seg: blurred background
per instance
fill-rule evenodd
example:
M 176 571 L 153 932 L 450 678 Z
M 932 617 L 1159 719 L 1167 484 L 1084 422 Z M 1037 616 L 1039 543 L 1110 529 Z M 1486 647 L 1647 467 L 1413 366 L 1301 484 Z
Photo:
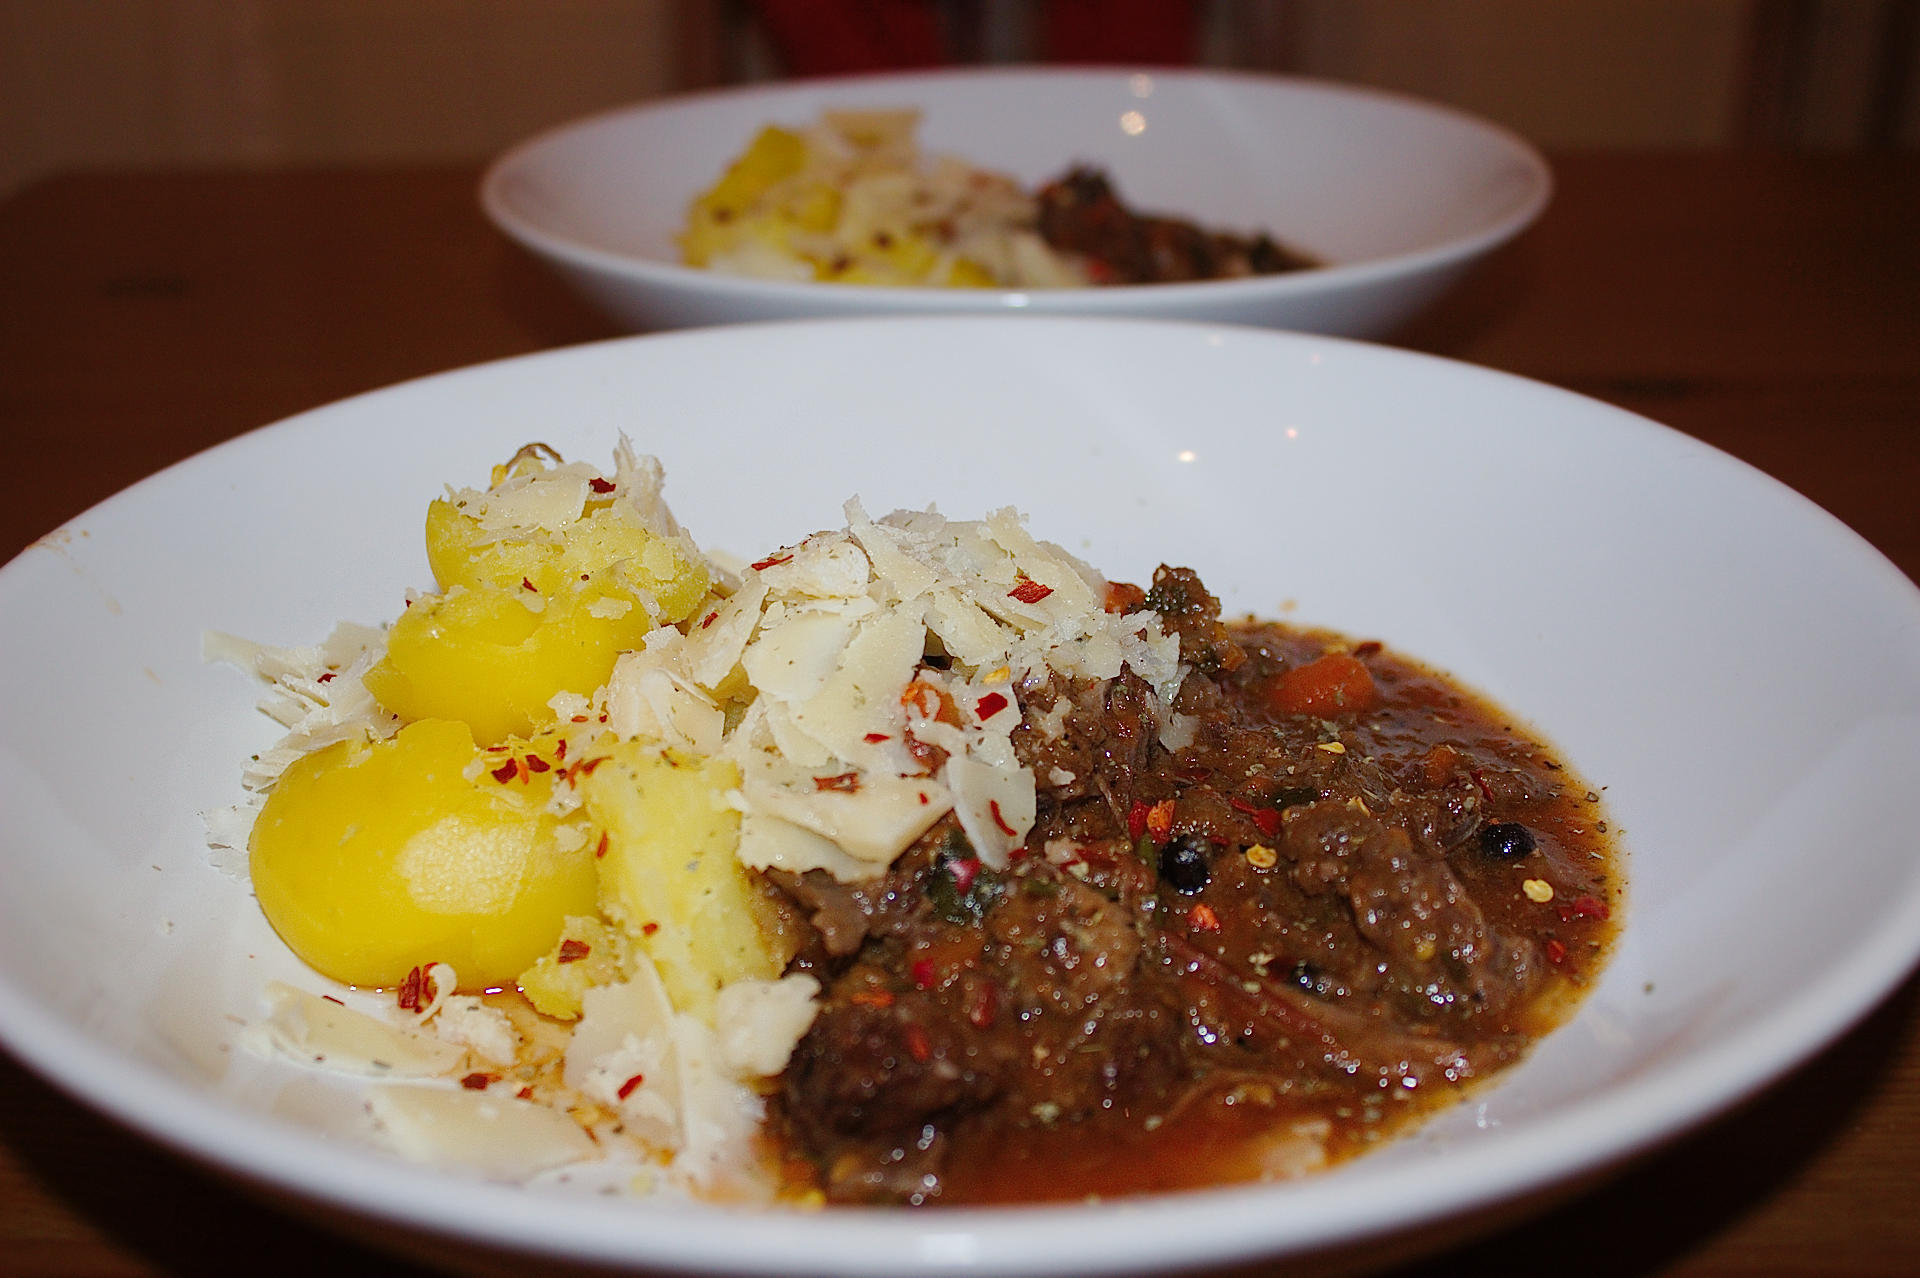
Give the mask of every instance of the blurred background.
M 1888 149 L 1920 146 L 1920 0 L 404 0 L 0 0 L 0 198 L 51 172 L 110 167 L 261 167 L 479 161 L 532 132 L 592 110 L 661 95 L 758 80 L 892 67 L 1019 61 L 1194 64 L 1323 76 L 1411 92 L 1495 118 L 1548 148 Z

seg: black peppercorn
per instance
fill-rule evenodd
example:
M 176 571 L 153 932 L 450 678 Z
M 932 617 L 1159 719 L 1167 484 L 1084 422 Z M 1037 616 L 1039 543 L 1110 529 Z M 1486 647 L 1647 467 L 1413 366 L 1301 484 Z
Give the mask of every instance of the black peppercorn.
M 1537 845 L 1535 837 L 1525 826 L 1517 822 L 1500 822 L 1487 825 L 1481 829 L 1479 836 L 1480 848 L 1485 855 L 1498 859 L 1517 859 L 1533 853 Z
M 1178 892 L 1189 895 L 1197 894 L 1206 887 L 1210 879 L 1210 868 L 1208 856 L 1208 841 L 1203 837 L 1192 834 L 1181 834 L 1176 836 L 1162 848 L 1159 859 L 1159 873 L 1162 880 Z

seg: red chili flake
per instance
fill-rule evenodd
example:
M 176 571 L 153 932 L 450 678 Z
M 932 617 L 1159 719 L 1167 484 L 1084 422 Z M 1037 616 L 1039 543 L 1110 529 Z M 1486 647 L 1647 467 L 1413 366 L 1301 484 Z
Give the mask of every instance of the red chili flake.
M 516 1094 L 517 1098 L 523 1100 L 532 1100 L 534 1092 L 531 1086 L 523 1086 Z
M 860 788 L 859 775 L 855 770 L 827 777 L 815 777 L 814 780 L 818 791 L 857 792 Z
M 460 1084 L 464 1089 L 478 1091 L 487 1089 L 494 1080 L 494 1076 L 483 1072 L 472 1072 L 460 1078 Z
M 917 989 L 924 990 L 932 989 L 938 982 L 938 972 L 932 960 L 927 958 L 919 958 L 910 965 L 910 978 Z
M 589 486 L 595 493 L 604 494 L 614 492 L 617 484 L 602 477 L 595 477 L 589 480 Z
M 1008 592 L 1008 596 L 1027 604 L 1036 604 L 1053 593 L 1053 588 L 1033 580 L 1023 574 L 1019 574 L 1016 586 Z
M 581 760 L 574 768 L 575 773 L 581 775 L 591 775 L 594 770 L 610 756 L 596 756 Z
M 536 754 L 529 754 L 527 758 L 527 766 L 530 771 L 537 772 L 544 772 L 552 765 Z
M 644 936 L 651 936 L 658 932 L 660 924 L 654 921 L 644 923 L 641 930 Z
M 864 740 L 868 743 L 878 743 L 891 739 L 889 734 L 876 732 L 871 732 L 864 735 Z
M 577 724 L 588 722 L 588 716 L 580 713 L 570 717 L 570 722 Z
M 318 676 L 317 683 L 328 683 L 337 677 L 334 671 L 326 671 Z
M 977 878 L 982 863 L 976 857 L 947 861 L 947 870 L 953 880 L 956 890 L 963 895 L 969 891 Z
M 1567 947 L 1557 939 L 1550 939 L 1545 942 L 1544 948 L 1546 957 L 1551 964 L 1558 965 L 1563 963 L 1567 955 Z
M 1580 917 L 1607 920 L 1610 916 L 1610 908 L 1603 902 L 1592 895 L 1582 895 L 1571 901 L 1567 908 L 1573 917 Z
M 645 1083 L 645 1075 L 637 1073 L 624 1081 L 617 1092 L 618 1099 L 623 1101 L 628 1098 L 633 1091 Z
M 1205 903 L 1196 903 L 1188 913 L 1187 920 L 1189 928 L 1196 931 L 1218 932 L 1221 926 L 1219 918 L 1213 909 Z
M 522 589 L 532 592 L 538 593 L 537 589 L 531 582 L 529 578 L 523 577 L 521 584 Z
M 604 858 L 608 850 L 610 836 L 608 832 L 603 831 L 600 836 L 595 849 L 595 859 Z
M 718 611 L 714 610 L 705 615 L 700 623 L 700 628 L 704 629 L 709 627 L 718 617 Z
M 430 1001 L 424 970 L 416 965 L 409 972 L 399 987 L 397 994 L 397 1002 L 400 1009 L 418 1012 Z
M 895 1003 L 895 994 L 886 990 L 874 989 L 857 991 L 848 996 L 849 1002 L 859 1005 L 882 1009 L 890 1007 Z
M 997 692 L 992 692 L 980 697 L 976 707 L 976 715 L 983 721 L 990 719 L 996 715 L 1008 705 L 1008 700 L 1004 695 Z
M 1146 833 L 1157 843 L 1163 843 L 1171 836 L 1175 804 L 1173 799 L 1163 799 L 1152 805 L 1147 814 L 1146 821 Z
M 491 775 L 496 781 L 504 784 L 512 780 L 518 770 L 514 759 L 508 759 L 502 766 L 491 771 Z
M 792 561 L 793 555 L 789 553 L 780 553 L 752 564 L 751 568 L 756 571 L 761 571 L 771 567 Z
M 1016 836 L 1017 831 L 1007 823 L 1002 814 L 997 800 L 993 800 L 989 802 L 989 814 L 997 828 L 1010 837 Z
M 918 797 L 921 805 L 927 805 L 931 802 L 929 796 L 924 792 L 919 792 Z
M 331 995 L 322 995 L 321 997 L 327 1001 L 330 1001 L 342 1006 L 346 1006 L 343 1000 Z
M 556 956 L 558 964 L 566 964 L 586 959 L 591 953 L 591 945 L 575 938 L 567 938 L 561 943 Z
M 932 1045 L 925 1030 L 920 1025 L 909 1023 L 903 1028 L 907 1050 L 917 1062 L 926 1063 L 932 1058 Z
M 1131 806 L 1128 816 L 1128 829 L 1130 839 L 1137 842 L 1145 833 L 1151 805 L 1137 799 Z
M 565 738 L 561 738 L 555 743 L 554 752 L 556 761 L 564 761 L 568 748 L 568 743 Z
M 1249 816 L 1263 837 L 1274 837 L 1279 832 L 1281 825 L 1281 813 L 1276 809 L 1269 807 L 1262 807 L 1237 799 L 1233 799 L 1229 802 L 1231 807 Z
M 997 1017 L 998 1005 L 998 997 L 997 988 L 989 983 L 982 986 L 967 1012 L 967 1020 L 977 1028 L 983 1030 L 990 1028 Z

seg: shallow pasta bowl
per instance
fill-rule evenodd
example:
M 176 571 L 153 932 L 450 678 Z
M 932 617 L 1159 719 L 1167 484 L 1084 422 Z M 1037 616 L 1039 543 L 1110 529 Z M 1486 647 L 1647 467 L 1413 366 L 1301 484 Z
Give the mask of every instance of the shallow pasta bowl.
M 482 181 L 481 203 L 496 225 L 547 261 L 617 321 L 637 330 L 785 318 L 874 314 L 975 314 L 1007 311 L 1229 321 L 1357 336 L 1382 336 L 1443 291 L 1475 261 L 1522 230 L 1545 207 L 1551 184 L 1546 163 L 1525 141 L 1487 122 L 1416 100 L 1325 82 L 1222 72 L 1035 69 L 987 69 L 826 79 L 707 93 L 644 104 L 568 124 L 516 147 L 495 162 Z M 1326 263 L 1317 269 L 1259 278 L 1201 283 L 1021 291 L 880 287 L 742 278 L 682 265 L 676 240 L 692 198 L 712 184 L 763 124 L 809 125 L 821 109 L 920 109 L 921 147 L 1013 176 L 1030 189 L 1081 162 L 1104 166 L 1132 207 L 1246 233 L 1262 229 Z
M 1903 799 L 1920 757 L 1920 591 L 1860 539 L 1802 498 L 1728 457 L 1636 416 L 1535 383 L 1382 348 L 1241 327 L 1086 320 L 965 318 L 743 326 L 586 346 L 428 378 L 304 414 L 187 460 L 80 516 L 0 571 L 0 1042 L 80 1099 L 243 1182 L 358 1228 L 552 1262 L 724 1272 L 1120 1272 L 1406 1244 L 1598 1174 L 1740 1100 L 1829 1041 L 1894 987 L 1920 951 L 1920 880 Z M 751 554 L 840 522 L 843 499 L 969 516 L 1012 503 L 1036 531 L 1122 579 L 1144 579 L 1160 561 L 1195 565 L 1230 608 L 1378 637 L 1485 691 L 1550 740 L 1606 797 L 1630 854 L 1628 911 L 1619 953 L 1576 1017 L 1495 1084 L 1401 1141 L 1310 1179 L 1084 1205 L 999 1209 L 763 1211 L 602 1195 L 579 1183 L 515 1187 L 411 1165 L 381 1151 L 354 1088 L 247 1052 L 238 1039 L 270 979 L 317 987 L 207 852 L 199 813 L 235 801 L 243 760 L 275 737 L 238 674 L 200 660 L 208 627 L 289 644 L 321 637 L 335 620 L 388 618 L 427 576 L 419 528 L 425 501 L 536 438 L 578 458 L 606 459 L 622 431 L 666 463 L 669 500 L 703 545 Z M 1847 661 L 1808 661 L 1845 633 Z

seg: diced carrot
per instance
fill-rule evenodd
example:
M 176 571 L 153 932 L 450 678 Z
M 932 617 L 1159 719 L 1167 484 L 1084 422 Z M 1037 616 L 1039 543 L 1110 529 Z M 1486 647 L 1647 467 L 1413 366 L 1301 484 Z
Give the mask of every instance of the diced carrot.
M 1363 713 L 1377 702 L 1377 690 L 1371 675 L 1364 663 L 1349 653 L 1337 652 L 1327 654 L 1309 663 L 1286 670 L 1272 680 L 1267 690 L 1268 702 L 1273 709 L 1283 714 L 1309 714 L 1324 718 Z

